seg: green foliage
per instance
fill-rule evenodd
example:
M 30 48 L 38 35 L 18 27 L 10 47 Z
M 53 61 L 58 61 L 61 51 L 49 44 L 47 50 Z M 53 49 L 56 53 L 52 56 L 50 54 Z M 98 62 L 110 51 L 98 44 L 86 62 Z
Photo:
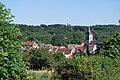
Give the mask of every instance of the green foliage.
M 116 58 L 120 57 L 120 32 L 116 33 L 112 38 L 108 39 L 109 38 L 104 38 L 103 42 L 100 47 L 98 51 L 99 54 L 103 54 L 104 55 L 112 58 Z
M 52 54 L 52 60 L 53 58 L 52 63 L 54 66 L 54 68 L 57 68 L 59 64 L 65 60 L 66 59 L 63 53 L 54 53 L 56 54 Z
M 120 77 L 120 58 L 112 59 L 108 57 L 97 55 L 98 56 L 93 56 L 89 57 L 85 56 L 74 56 L 73 58 L 67 59 L 67 61 L 64 60 L 63 62 L 59 64 L 59 67 L 58 65 L 56 72 L 57 70 L 57 75 L 59 78 L 60 79 L 65 80 L 74 79 L 72 80 L 77 80 L 77 77 L 79 77 L 79 79 L 78 80 L 118 80 L 120 79 L 119 75 Z
M 40 47 L 39 49 L 33 49 L 26 55 L 25 53 L 24 56 L 25 54 L 27 58 L 24 59 L 30 68 L 31 69 L 38 70 L 47 69 L 50 68 L 48 69 L 52 68 L 56 68 L 60 62 L 63 62 L 61 61 L 65 60 L 65 56 L 61 53 L 53 54 L 48 51 L 48 49 Z
M 40 70 L 44 68 L 45 68 L 45 69 L 50 67 L 50 60 L 52 60 L 51 52 L 50 54 L 49 51 L 47 49 L 43 48 L 38 48 L 40 49 L 32 49 L 29 53 L 28 57 L 28 61 L 30 64 L 30 69 L 32 69 L 39 70 L 40 68 Z
M 0 1 L 0 26 L 3 25 L 10 23 L 12 20 L 13 22 L 12 18 L 15 17 L 10 13 L 10 9 L 7 9 L 4 4 L 3 5 Z
M 54 53 L 56 54 L 52 54 L 52 55 L 55 60 L 55 62 L 59 62 L 65 59 L 65 57 L 63 53 Z
M 29 72 L 28 76 L 29 74 L 28 80 L 50 80 L 51 77 L 48 71 L 43 71 L 45 72 L 41 71 L 29 71 Z
M 63 80 L 71 80 L 69 79 L 78 80 L 118 80 L 120 79 L 119 75 L 120 77 L 119 71 L 120 73 L 120 57 L 114 58 L 115 59 L 108 57 L 110 56 L 96 55 L 92 55 L 88 57 L 89 56 L 84 56 L 84 54 L 82 55 L 75 55 L 71 58 L 67 59 L 63 56 L 64 55 L 59 53 L 55 54 L 49 55 L 46 53 L 50 53 L 45 51 L 47 50 L 43 49 L 42 50 L 38 50 L 41 52 L 37 53 L 43 56 L 44 56 L 43 60 L 48 61 L 47 66 L 48 64 L 52 65 L 52 67 L 55 71 L 53 75 L 54 75 L 54 79 Z M 115 44 L 119 45 L 119 39 L 120 39 L 118 35 L 120 34 L 118 32 L 114 37 L 109 40 L 110 39 L 104 40 L 108 42 L 111 41 L 112 45 L 117 45 Z M 38 60 L 38 64 L 42 64 L 40 65 L 44 66 L 42 65 L 47 62 L 45 62 L 43 61 L 41 62 L 39 61 Z M 36 62 L 39 57 L 35 56 L 37 54 L 34 54 L 33 58 L 34 57 L 36 57 L 35 60 Z M 39 52 L 36 50 L 35 50 L 35 51 Z M 32 52 L 35 53 L 36 53 L 37 52 Z M 45 58 L 47 59 L 45 60 L 44 58 Z M 42 62 L 44 62 L 44 63 L 42 63 Z M 114 42 L 116 43 L 113 43 Z M 104 52 L 104 49 L 103 50 Z
M 94 39 L 101 41 L 104 41 L 102 40 L 104 35 L 105 36 L 106 36 L 110 38 L 111 37 L 115 34 L 116 30 L 118 32 L 120 29 L 120 27 L 117 25 L 94 25 L 96 26 L 92 26 L 93 31 L 94 35 Z
M 12 16 L 10 13 L 10 11 L 11 10 L 7 9 L 6 8 L 1 2 L 0 4 L 0 80 L 13 79 L 23 79 L 26 75 L 24 62 L 22 60 L 22 53 L 20 51 L 21 45 L 21 41 L 20 37 L 21 35 L 19 28 L 15 28 L 14 26 L 10 26 L 9 23 L 10 22 L 11 22 L 13 17 Z
M 91 57 L 91 60 L 90 60 L 92 64 L 93 70 L 93 74 L 92 72 L 93 78 L 95 80 L 119 80 L 120 79 L 119 75 L 120 77 L 120 72 L 119 74 L 120 70 L 120 58 L 116 59 L 112 59 L 108 57 L 100 56 L 95 56 Z
M 93 61 L 92 60 L 93 66 L 93 68 L 94 70 L 93 69 L 94 73 L 93 71 L 94 79 L 97 80 L 118 80 L 120 79 L 119 75 L 120 77 L 119 71 L 120 73 L 120 64 L 119 66 L 120 62 L 120 47 L 119 49 L 120 45 L 120 32 L 117 32 L 114 36 L 110 38 L 104 37 L 104 39 L 102 43 L 98 48 L 97 54 L 99 54 L 99 56 L 92 57 L 91 61 L 92 59 Z
M 54 45 L 58 45 L 62 46 L 60 45 L 64 45 L 67 46 L 65 45 L 73 43 L 76 44 L 81 42 L 79 41 L 83 42 L 84 40 L 84 35 L 85 37 L 83 30 L 81 30 L 86 28 L 82 26 L 77 26 L 80 28 L 75 27 L 79 30 L 75 31 L 77 30 L 73 27 L 75 26 L 68 26 L 60 24 L 55 24 L 53 25 L 46 25 L 34 26 L 30 25 L 32 26 L 28 25 L 30 26 L 26 25 L 19 25 L 20 28 L 22 33 L 23 33 L 23 37 L 24 37 L 26 41 L 35 41 L 36 38 L 37 40 L 45 43 L 50 43 Z
M 86 78 L 88 80 L 92 78 L 92 74 L 93 70 L 92 65 L 90 61 L 90 57 L 84 56 L 75 56 L 73 59 L 76 63 L 79 68 L 79 69 L 81 72 L 84 78 Z
M 73 26 L 60 24 L 48 25 L 43 25 L 43 24 L 38 26 L 26 25 L 21 25 L 23 24 L 17 26 L 21 29 L 22 34 L 23 32 L 23 36 L 26 42 L 27 41 L 37 41 L 35 40 L 40 41 L 46 43 L 50 43 L 54 45 L 62 45 L 66 46 L 68 44 L 77 44 L 81 42 L 84 42 L 85 38 L 86 26 Z M 117 25 L 94 25 L 96 26 L 92 26 L 92 30 L 94 35 L 94 40 L 97 40 L 102 41 L 102 37 L 105 35 L 109 37 L 111 37 L 115 32 L 120 30 L 120 27 Z
M 1 44 L 0 49 L 0 72 L 1 70 L 0 74 L 2 78 L 3 76 L 3 79 L 10 78 L 18 78 L 22 77 L 24 69 L 24 65 L 25 66 L 22 60 L 22 53 L 20 53 L 20 47 L 21 49 L 20 44 L 21 46 L 20 42 L 21 43 L 19 36 L 21 35 L 19 29 L 12 26 L 0 26 L 0 37 L 1 35 L 0 40 L 0 46 Z
M 85 79 L 80 71 L 79 67 L 75 64 L 77 63 L 73 61 L 75 60 L 70 59 L 66 59 L 68 60 L 65 60 L 61 63 L 59 65 L 57 69 L 58 70 L 56 70 L 60 80 L 72 80 L 70 79 L 75 80 L 85 80 Z

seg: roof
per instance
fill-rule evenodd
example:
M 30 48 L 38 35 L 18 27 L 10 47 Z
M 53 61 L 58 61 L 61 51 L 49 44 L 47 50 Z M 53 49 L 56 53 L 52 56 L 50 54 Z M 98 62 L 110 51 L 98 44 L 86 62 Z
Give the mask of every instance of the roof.
M 62 53 L 67 49 L 63 48 L 57 48 L 59 49 L 55 52 L 60 53 Z
M 89 47 L 88 45 L 89 49 L 89 51 L 94 51 L 95 50 L 97 45 L 95 44 L 89 43 Z M 87 51 L 87 44 L 85 44 L 83 48 L 84 50 L 83 49 L 84 53 L 86 49 Z
M 83 45 L 75 45 L 75 48 L 80 51 L 83 51 Z
M 67 55 L 71 54 L 72 49 L 63 48 L 57 47 L 53 47 L 53 49 L 52 50 L 56 53 L 65 53 L 63 54 Z
M 21 44 L 26 45 L 34 45 L 38 43 L 34 42 L 24 42 Z
M 80 47 L 75 47 L 78 49 L 76 50 L 83 51 L 83 47 L 81 45 Z
M 72 49 L 66 49 L 64 53 L 65 55 L 69 55 L 71 53 Z

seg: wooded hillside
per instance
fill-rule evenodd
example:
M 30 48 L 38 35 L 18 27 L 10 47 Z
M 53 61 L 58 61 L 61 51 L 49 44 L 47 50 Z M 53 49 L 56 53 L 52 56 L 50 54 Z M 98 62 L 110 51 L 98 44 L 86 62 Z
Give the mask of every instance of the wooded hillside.
M 85 38 L 85 33 L 87 28 L 86 27 L 88 26 L 75 26 L 60 24 L 47 25 L 43 24 L 36 26 L 31 25 L 27 25 L 19 24 L 18 26 L 21 30 L 22 34 L 23 32 L 23 37 L 25 41 L 37 41 L 39 43 L 43 42 L 46 43 L 50 43 L 54 45 L 61 45 L 59 46 L 63 45 L 72 44 L 77 44 L 81 42 L 84 42 Z M 115 32 L 120 30 L 120 27 L 117 25 L 94 25 L 96 26 L 92 26 L 92 30 L 94 35 L 94 40 L 99 40 L 99 41 L 101 40 L 103 36 L 111 37 Z

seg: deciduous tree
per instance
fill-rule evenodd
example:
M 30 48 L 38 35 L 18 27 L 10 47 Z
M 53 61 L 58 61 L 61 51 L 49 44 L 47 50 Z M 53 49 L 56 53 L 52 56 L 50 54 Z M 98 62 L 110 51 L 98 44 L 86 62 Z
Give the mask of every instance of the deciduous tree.
M 13 17 L 10 12 L 10 9 L 7 9 L 1 2 L 0 4 L 0 80 L 4 80 L 8 79 L 6 80 L 10 79 L 8 80 L 12 79 L 10 80 L 17 79 L 23 79 L 24 76 L 25 78 L 25 68 L 24 68 L 25 66 L 23 61 L 22 60 L 22 55 L 20 51 L 21 45 L 21 40 L 20 38 L 21 34 L 20 29 L 13 26 L 14 25 L 10 26 L 10 22 L 11 22 Z
M 116 58 L 120 57 L 120 32 L 117 32 L 112 38 L 108 39 L 109 38 L 104 38 L 104 39 L 98 50 L 98 53 L 103 55 L 106 56 L 110 57 L 111 58 Z

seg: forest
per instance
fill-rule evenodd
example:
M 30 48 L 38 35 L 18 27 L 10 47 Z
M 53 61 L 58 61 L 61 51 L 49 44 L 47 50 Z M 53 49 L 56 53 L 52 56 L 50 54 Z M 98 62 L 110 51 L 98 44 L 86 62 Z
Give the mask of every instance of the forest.
M 85 41 L 85 34 L 88 26 L 71 26 L 70 24 L 64 25 L 66 24 L 58 24 L 48 25 L 42 24 L 37 26 L 29 25 L 17 24 L 17 27 L 19 27 L 23 35 L 23 39 L 24 37 L 23 41 L 35 41 L 39 43 L 43 43 L 56 45 L 60 46 L 64 45 L 65 46 L 68 44 L 78 44 Z M 120 29 L 119 25 L 93 25 L 95 26 L 91 26 L 93 35 L 94 35 L 94 40 L 97 41 L 101 41 L 103 37 L 108 36 L 106 37 L 111 37 L 114 33 L 120 30 Z

